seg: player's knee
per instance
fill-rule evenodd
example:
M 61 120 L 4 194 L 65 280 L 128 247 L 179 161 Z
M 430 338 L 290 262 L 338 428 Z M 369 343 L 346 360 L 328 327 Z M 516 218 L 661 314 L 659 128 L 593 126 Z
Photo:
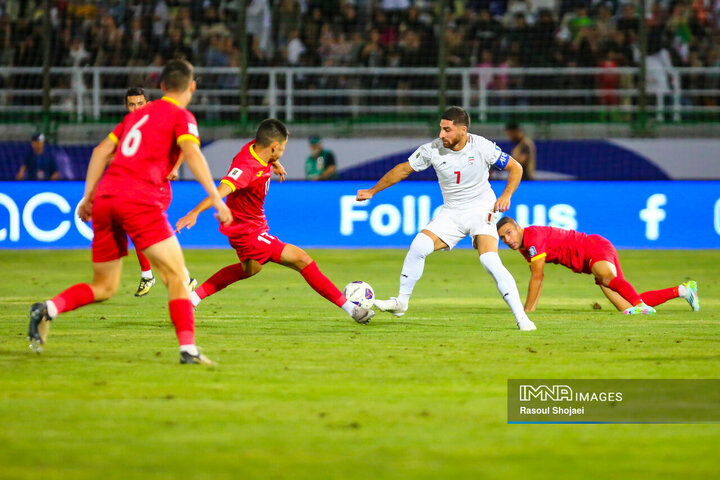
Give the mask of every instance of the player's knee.
M 243 271 L 247 277 L 254 276 L 262 270 L 262 266 L 259 262 L 253 261 L 246 261 L 241 264 Z
M 481 264 L 486 271 L 490 273 L 499 269 L 503 267 L 502 262 L 497 252 L 487 252 L 480 255 L 479 257 Z
M 609 288 L 610 284 L 616 277 L 616 276 L 611 273 L 607 273 L 600 275 L 596 276 L 597 281 L 602 285 Z
M 93 291 L 94 297 L 96 302 L 104 301 L 114 296 L 118 288 L 118 284 L 113 284 L 106 282 L 98 283 L 91 284 L 91 288 Z
M 427 235 L 421 232 L 417 234 L 410 246 L 410 252 L 413 254 L 423 258 L 429 255 L 434 252 L 434 241 Z
M 301 250 L 295 262 L 295 266 L 299 269 L 301 270 L 310 265 L 314 260 L 305 252 Z

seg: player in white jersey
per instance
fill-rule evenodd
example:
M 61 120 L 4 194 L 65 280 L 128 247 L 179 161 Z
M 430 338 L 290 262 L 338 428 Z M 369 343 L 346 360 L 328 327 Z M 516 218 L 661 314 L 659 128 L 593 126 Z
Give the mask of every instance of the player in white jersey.
M 413 288 L 422 275 L 426 257 L 437 250 L 450 250 L 467 235 L 471 235 L 481 263 L 487 272 L 491 274 L 503 299 L 510 306 L 520 330 L 535 330 L 535 326 L 525 313 L 514 278 L 502 263 L 498 253 L 498 235 L 495 225 L 499 213 L 509 210 L 512 195 L 520 182 L 523 170 L 521 165 L 492 142 L 480 136 L 467 133 L 470 121 L 467 113 L 461 107 L 449 107 L 442 116 L 439 138 L 418 148 L 407 161 L 396 166 L 382 177 L 373 188 L 357 191 L 357 200 L 367 200 L 379 192 L 401 181 L 414 171 L 421 171 L 431 166 L 435 169 L 445 203 L 434 218 L 414 239 L 406 256 L 400 278 L 399 295 L 388 300 L 376 300 L 375 305 L 380 309 L 401 317 L 407 310 Z M 489 168 L 508 170 L 509 174 L 504 193 L 497 199 L 488 182 Z

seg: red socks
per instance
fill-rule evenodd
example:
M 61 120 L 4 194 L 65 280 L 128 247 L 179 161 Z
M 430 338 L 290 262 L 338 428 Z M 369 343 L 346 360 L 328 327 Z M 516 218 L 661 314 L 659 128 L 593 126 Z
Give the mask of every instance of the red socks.
M 57 309 L 58 314 L 65 312 L 74 310 L 83 306 L 94 302 L 95 297 L 90 285 L 84 283 L 77 284 L 67 289 L 58 295 L 51 299 Z
M 616 277 L 609 283 L 608 287 L 619 294 L 634 306 L 636 306 L 644 300 L 637 293 L 633 286 L 625 280 L 618 277 Z
M 226 267 L 218 271 L 195 290 L 195 293 L 202 299 L 215 293 L 225 288 L 235 282 L 243 279 L 248 278 L 241 263 L 237 263 Z
M 347 300 L 345 297 L 329 279 L 321 273 L 315 262 L 314 261 L 300 271 L 301 274 L 308 284 L 319 294 L 329 301 L 335 304 L 339 307 L 343 306 Z
M 187 345 L 195 345 L 194 332 L 194 312 L 192 302 L 188 299 L 182 299 L 169 300 L 169 307 L 170 317 L 175 327 L 180 346 Z
M 648 291 L 641 294 L 642 300 L 649 306 L 653 307 L 678 297 L 679 295 L 677 286 L 674 287 L 652 291 Z
M 141 271 L 146 271 L 151 270 L 151 265 L 149 261 L 145 255 L 139 250 L 136 251 L 138 260 L 141 268 Z

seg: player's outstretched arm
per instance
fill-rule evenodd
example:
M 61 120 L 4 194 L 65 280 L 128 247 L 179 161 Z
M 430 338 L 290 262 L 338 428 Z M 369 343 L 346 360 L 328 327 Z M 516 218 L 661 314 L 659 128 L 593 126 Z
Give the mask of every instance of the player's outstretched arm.
M 187 140 L 181 141 L 179 145 L 182 151 L 186 163 L 197 180 L 201 184 L 208 194 L 208 199 L 210 203 L 217 211 L 216 216 L 221 224 L 228 225 L 232 220 L 232 216 L 230 211 L 223 201 L 214 184 L 206 159 L 200 150 L 199 145 L 192 140 Z
M 190 228 L 195 225 L 199 214 L 210 208 L 212 205 L 212 201 L 209 196 L 204 199 L 198 205 L 189 212 L 176 223 L 176 232 L 180 232 L 184 228 Z M 232 191 L 231 187 L 225 183 L 221 183 L 217 188 L 217 192 L 221 199 L 229 195 Z
M 358 201 L 370 199 L 377 193 L 401 181 L 409 176 L 414 170 L 407 161 L 397 165 L 383 176 L 377 183 L 377 184 L 370 189 L 358 190 L 356 197 Z
M 89 221 L 91 217 L 91 213 L 94 196 L 96 190 L 99 182 L 116 149 L 116 144 L 108 136 L 97 145 L 93 150 L 86 176 L 85 188 L 83 201 L 78 208 L 78 215 L 84 221 Z
M 523 167 L 513 158 L 509 156 L 509 160 L 504 169 L 508 170 L 509 174 L 505 189 L 501 195 L 496 201 L 494 209 L 495 211 L 504 212 L 510 209 L 511 199 L 521 180 L 523 172 Z
M 529 283 L 527 297 L 524 308 L 525 312 L 530 312 L 535 311 L 539 300 L 544 276 L 544 272 L 545 258 L 543 257 L 532 261 L 530 265 L 531 275 Z

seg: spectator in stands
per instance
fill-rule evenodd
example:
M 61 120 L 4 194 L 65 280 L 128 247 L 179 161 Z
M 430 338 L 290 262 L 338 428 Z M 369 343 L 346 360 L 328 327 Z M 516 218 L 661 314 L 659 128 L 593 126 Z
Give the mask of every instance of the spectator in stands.
M 310 154 L 307 158 L 305 168 L 306 179 L 311 181 L 332 180 L 337 178 L 335 155 L 329 150 L 324 149 L 322 144 L 321 137 L 314 136 L 309 138 Z
M 37 132 L 31 136 L 31 145 L 15 178 L 17 180 L 59 180 L 59 175 L 57 163 L 53 150 L 45 147 L 45 137 L 43 133 Z
M 511 156 L 519 162 L 523 168 L 523 172 L 522 181 L 535 180 L 536 158 L 536 147 L 532 140 L 516 122 L 511 122 L 506 125 L 506 133 L 508 138 L 514 145 Z

